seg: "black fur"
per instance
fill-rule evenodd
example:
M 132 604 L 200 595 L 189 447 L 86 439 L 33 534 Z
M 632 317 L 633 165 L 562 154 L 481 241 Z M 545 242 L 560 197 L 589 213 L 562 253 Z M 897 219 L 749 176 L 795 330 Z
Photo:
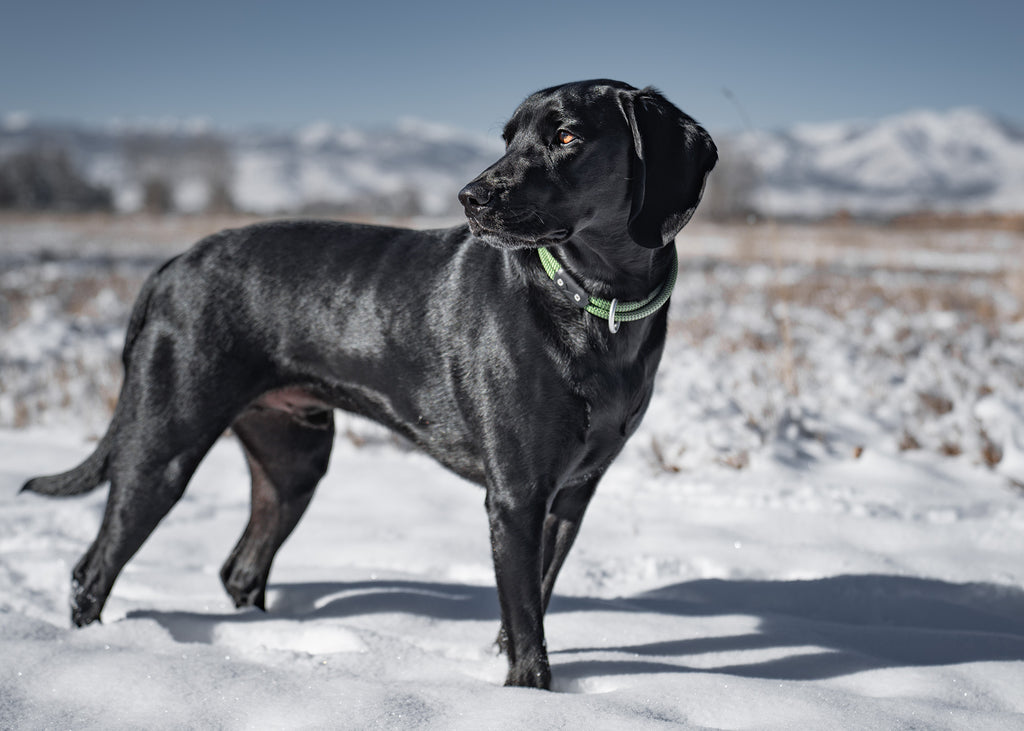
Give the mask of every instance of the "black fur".
M 96 620 L 120 570 L 184 491 L 198 463 L 226 428 L 232 428 L 244 447 L 252 475 L 252 511 L 248 527 L 222 569 L 224 585 L 238 606 L 263 605 L 273 555 L 296 524 L 326 469 L 334 435 L 333 408 L 364 414 L 402 434 L 449 469 L 484 486 L 502 618 L 500 641 L 510 663 L 506 684 L 547 688 L 551 682 L 542 621 L 556 579 L 598 481 L 636 428 L 649 402 L 666 332 L 666 308 L 611 335 L 607 323 L 573 306 L 544 274 L 535 249 L 545 244 L 590 294 L 638 300 L 663 283 L 671 262 L 668 248 L 697 205 L 705 177 L 716 161 L 715 146 L 704 130 L 655 91 L 601 79 L 542 90 L 526 99 L 504 129 L 507 153 L 460 192 L 469 223 L 446 230 L 421 231 L 330 222 L 274 222 L 217 233 L 163 266 L 145 284 L 132 314 L 124 351 L 125 381 L 110 427 L 93 455 L 73 471 L 29 481 L 24 489 L 48 495 L 72 495 L 111 482 L 105 515 L 97 538 L 73 572 L 72 619 L 79 626 Z

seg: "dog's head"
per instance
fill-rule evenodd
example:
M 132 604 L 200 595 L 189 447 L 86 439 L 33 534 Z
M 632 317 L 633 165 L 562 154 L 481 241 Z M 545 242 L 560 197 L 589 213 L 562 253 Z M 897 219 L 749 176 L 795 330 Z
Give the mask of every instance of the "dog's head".
M 717 149 L 706 131 L 652 88 L 640 89 L 610 79 L 570 83 L 540 91 L 525 99 L 504 128 L 505 155 L 459 192 L 472 232 L 490 244 L 505 248 L 532 248 L 561 242 L 575 236 L 627 236 L 642 247 L 657 248 L 671 242 L 692 215 L 702 195 L 705 179 L 717 160 Z

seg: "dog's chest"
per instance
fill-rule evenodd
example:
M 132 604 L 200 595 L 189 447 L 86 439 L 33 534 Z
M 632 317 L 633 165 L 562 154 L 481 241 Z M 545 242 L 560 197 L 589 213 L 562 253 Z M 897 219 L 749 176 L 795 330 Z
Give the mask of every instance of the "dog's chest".
M 653 375 L 658 363 L 648 358 L 628 359 L 612 366 L 605 362 L 600 367 L 592 364 L 580 372 L 581 392 L 589 407 L 588 446 L 592 449 L 613 448 L 612 444 L 619 446 L 636 431 L 648 406 L 653 390 Z

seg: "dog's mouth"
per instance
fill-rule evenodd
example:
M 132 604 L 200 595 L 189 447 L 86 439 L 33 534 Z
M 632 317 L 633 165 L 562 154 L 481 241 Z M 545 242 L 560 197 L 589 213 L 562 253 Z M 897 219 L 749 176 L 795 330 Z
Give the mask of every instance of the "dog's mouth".
M 497 248 L 510 249 L 536 248 L 558 244 L 568 240 L 571 236 L 571 230 L 564 228 L 559 228 L 547 231 L 519 231 L 500 224 L 490 223 L 482 223 L 477 217 L 467 214 L 468 224 L 472 234 L 486 243 Z

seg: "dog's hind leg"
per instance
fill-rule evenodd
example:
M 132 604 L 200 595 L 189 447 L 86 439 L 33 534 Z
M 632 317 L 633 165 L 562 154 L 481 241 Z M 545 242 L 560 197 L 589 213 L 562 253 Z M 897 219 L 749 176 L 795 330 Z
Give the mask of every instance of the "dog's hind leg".
M 135 419 L 132 428 L 123 429 L 115 436 L 116 444 L 110 456 L 109 469 L 110 489 L 102 523 L 96 539 L 73 571 L 71 608 L 74 625 L 82 626 L 97 620 L 120 571 L 181 496 L 197 466 L 224 427 L 190 430 L 174 427 L 150 417 Z
M 264 609 L 266 587 L 274 555 L 294 528 L 311 500 L 314 490 L 327 469 L 334 436 L 333 413 L 329 410 L 316 411 L 301 419 L 289 412 L 255 406 L 242 414 L 233 424 L 233 430 L 243 445 L 252 480 L 251 516 L 243 535 L 223 566 L 220 574 L 224 586 L 238 607 L 255 606 Z
M 208 346 L 201 358 L 196 352 L 217 339 L 207 331 L 201 339 L 190 327 L 187 316 L 172 312 L 152 316 L 126 347 L 126 374 L 114 421 L 104 441 L 110 443 L 104 475 L 111 481 L 105 512 L 96 539 L 73 571 L 72 621 L 80 626 L 96 621 L 120 571 L 184 492 L 197 466 L 238 413 L 259 393 L 258 373 L 241 368 L 223 352 Z

